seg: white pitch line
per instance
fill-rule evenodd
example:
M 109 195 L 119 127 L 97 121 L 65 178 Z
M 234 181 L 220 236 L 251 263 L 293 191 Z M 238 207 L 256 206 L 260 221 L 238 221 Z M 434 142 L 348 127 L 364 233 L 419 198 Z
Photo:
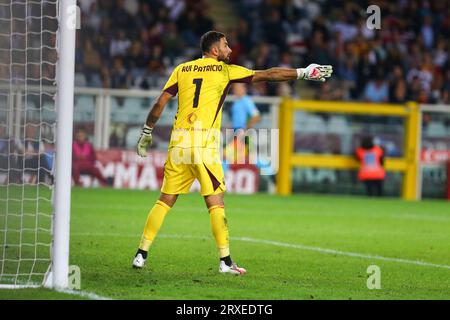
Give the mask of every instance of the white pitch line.
M 29 285 L 24 285 L 6 284 L 0 284 L 0 289 L 6 289 L 10 290 L 21 289 L 38 288 L 43 287 L 40 285 L 35 285 L 37 284 Z
M 98 295 L 94 293 L 85 291 L 78 290 L 64 289 L 60 289 L 58 290 L 53 290 L 56 292 L 65 293 L 65 294 L 81 296 L 81 297 L 90 299 L 91 300 L 112 300 L 114 299 Z M 22 285 L 0 285 L 0 289 L 30 289 L 43 288 L 45 287 L 41 284 L 33 283 L 32 284 Z
M 266 240 L 255 239 L 243 237 L 244 238 L 234 238 L 234 240 L 239 240 L 253 243 L 274 245 L 275 246 L 291 248 L 318 252 L 326 254 L 340 255 L 354 257 L 369 259 L 380 260 L 423 266 L 450 269 L 450 265 L 445 265 L 437 264 L 416 260 L 411 260 L 399 258 L 384 257 L 382 256 L 357 253 L 317 247 L 304 245 L 300 244 L 292 244 Z
M 60 289 L 62 290 L 57 290 L 57 292 L 65 293 L 67 294 L 80 296 L 84 298 L 87 298 L 91 300 L 113 300 L 112 298 L 101 296 L 91 292 L 82 291 L 66 289 Z
M 292 248 L 302 250 L 312 251 L 327 254 L 338 255 L 361 258 L 375 260 L 380 260 L 422 266 L 446 269 L 450 269 L 450 265 L 438 264 L 423 261 L 398 258 L 385 257 L 383 256 L 358 253 L 338 250 L 305 245 L 301 244 L 294 244 L 275 241 L 242 237 L 232 237 L 229 239 L 233 240 L 259 244 L 266 244 L 281 247 Z M 108 234 L 103 233 L 99 234 L 87 233 L 72 233 L 76 236 L 95 236 L 116 237 L 118 236 L 134 238 L 138 238 L 140 235 L 134 235 Z M 178 235 L 162 234 L 157 237 L 168 238 L 181 238 L 203 240 L 211 239 L 207 237 L 187 235 Z

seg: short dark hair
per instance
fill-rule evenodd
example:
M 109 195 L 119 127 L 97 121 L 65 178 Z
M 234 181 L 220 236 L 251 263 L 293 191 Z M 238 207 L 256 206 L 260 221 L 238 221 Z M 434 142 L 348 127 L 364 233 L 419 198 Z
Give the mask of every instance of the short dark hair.
M 211 46 L 217 42 L 219 42 L 221 38 L 223 38 L 226 36 L 222 33 L 217 31 L 209 31 L 207 32 L 201 36 L 200 41 L 200 46 L 203 54 L 204 53 L 209 52 L 211 48 Z
M 370 136 L 364 136 L 362 139 L 361 143 L 361 147 L 364 149 L 370 149 L 374 147 L 373 137 L 369 135 Z

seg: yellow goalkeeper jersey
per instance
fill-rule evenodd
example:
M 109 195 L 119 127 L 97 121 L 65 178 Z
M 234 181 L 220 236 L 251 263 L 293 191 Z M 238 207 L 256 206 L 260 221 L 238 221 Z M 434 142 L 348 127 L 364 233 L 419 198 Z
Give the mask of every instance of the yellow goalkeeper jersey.
M 220 148 L 220 136 L 222 105 L 232 83 L 249 83 L 254 75 L 255 71 L 236 65 L 230 65 L 212 58 L 201 58 L 196 60 L 191 61 L 178 65 L 172 73 L 163 90 L 173 95 L 178 94 L 178 109 L 175 118 L 169 148 L 176 146 L 183 148 L 195 147 Z

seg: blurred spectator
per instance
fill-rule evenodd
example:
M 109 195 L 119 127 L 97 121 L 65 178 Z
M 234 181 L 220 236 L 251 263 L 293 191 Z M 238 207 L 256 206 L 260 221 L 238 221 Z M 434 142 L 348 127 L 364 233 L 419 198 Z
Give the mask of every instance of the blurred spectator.
M 433 47 L 434 41 L 434 31 L 432 25 L 432 19 L 429 15 L 424 18 L 423 24 L 421 28 L 421 35 L 423 39 L 424 45 L 426 49 L 430 49 Z
M 315 63 L 328 65 L 329 64 L 334 64 L 333 58 L 329 49 L 329 43 L 327 42 L 323 33 L 319 31 L 315 31 L 312 35 L 312 38 L 309 43 L 310 48 L 307 60 L 309 64 L 310 63 L 315 62 Z
M 284 51 L 286 46 L 285 37 L 279 35 L 285 34 L 282 26 L 282 22 L 279 10 L 271 10 L 263 27 L 265 35 L 265 40 L 270 43 L 274 44 L 282 51 Z
M 131 16 L 135 16 L 137 13 L 139 9 L 139 1 L 137 0 L 125 0 L 123 7 Z
M 398 66 L 398 65 L 394 67 L 392 77 L 389 82 L 389 101 L 393 103 L 402 103 L 406 102 L 408 98 L 407 85 L 405 79 L 404 81 L 403 71 L 400 66 Z
M 414 76 L 409 86 L 409 98 L 414 101 L 418 101 L 422 88 L 421 83 L 418 76 Z
M 238 42 L 242 47 L 242 51 L 247 54 L 252 46 L 252 41 L 251 36 L 249 32 L 249 25 L 248 21 L 242 18 L 241 18 L 238 25 L 237 32 Z
M 51 184 L 53 181 L 53 177 L 46 157 L 44 144 L 39 135 L 39 124 L 31 123 L 27 123 L 25 130 L 25 136 L 22 143 L 21 139 L 16 142 L 19 152 L 18 166 L 31 176 L 31 183 L 44 183 Z
M 159 87 L 160 83 L 164 73 L 164 66 L 163 61 L 162 50 L 161 46 L 154 46 L 150 55 L 148 62 L 147 61 L 146 78 L 145 83 L 141 86 L 151 88 Z
M 124 147 L 125 145 L 124 129 L 124 125 L 123 125 L 117 124 L 119 125 L 115 125 L 111 126 L 111 133 L 109 139 L 109 146 L 112 148 Z
M 448 88 L 447 88 L 443 90 L 440 101 L 439 101 L 440 103 L 450 105 L 450 89 Z
M 100 71 L 101 67 L 101 59 L 100 55 L 97 51 L 93 46 L 91 40 L 86 40 L 83 55 L 84 74 L 87 82 L 91 86 L 96 87 L 100 87 L 101 85 Z
M 346 89 L 348 90 L 350 95 L 353 98 L 357 98 L 356 85 L 358 79 L 354 61 L 352 58 L 348 58 L 345 62 L 341 62 L 340 68 L 338 70 L 338 75 Z
M 126 5 L 130 0 L 117 0 L 115 1 L 108 1 L 102 2 L 109 10 L 110 17 L 114 24 L 118 28 L 123 30 L 130 27 L 130 25 L 133 25 L 133 21 L 132 17 L 128 11 Z
M 338 85 L 336 81 L 327 81 L 321 86 L 320 91 L 318 91 L 315 97 L 316 100 L 331 101 L 342 100 L 344 97 L 344 93 L 342 89 Z
M 244 49 L 242 45 L 239 41 L 238 34 L 237 30 L 231 30 L 227 35 L 227 39 L 229 46 L 232 51 L 230 58 L 230 63 L 234 64 L 238 64 L 238 60 L 240 55 L 242 54 Z
M 389 99 L 391 103 L 397 103 L 399 104 L 407 102 L 408 98 L 407 91 L 407 87 L 406 83 L 403 79 L 399 79 L 399 81 L 394 83 L 391 89 L 390 93 L 390 97 Z
M 268 92 L 266 82 L 258 82 L 254 84 L 252 84 L 251 89 L 251 94 L 254 96 L 267 96 L 268 94 Z
M 88 13 L 89 13 L 92 7 L 92 4 L 95 4 L 96 0 L 79 0 L 80 7 L 83 12 Z
M 449 54 L 448 49 L 449 51 L 449 45 L 441 37 L 438 42 L 436 49 L 433 53 L 433 63 L 436 67 L 440 68 L 445 67 L 445 63 L 448 61 Z
M 122 58 L 116 57 L 114 60 L 112 69 L 109 76 L 110 78 L 110 86 L 113 88 L 125 88 L 127 87 L 127 83 L 128 75 L 123 62 Z
M 155 22 L 155 17 L 153 13 L 152 14 L 152 9 L 149 3 L 145 1 L 144 1 L 139 4 L 139 8 L 137 13 L 134 17 L 134 21 L 136 25 L 136 29 L 142 30 L 146 30 L 147 27 Z
M 81 1 L 81 7 L 84 14 L 83 18 L 87 20 L 86 22 L 87 26 L 88 26 L 95 30 L 99 30 L 103 18 L 98 8 L 98 4 L 93 0 L 83 0 L 85 1 Z
M 0 170 L 2 174 L 6 174 L 7 178 L 5 181 L 5 184 L 12 183 L 21 183 L 21 176 L 19 160 L 19 148 L 15 141 L 9 137 L 6 126 L 0 125 Z
M 72 176 L 74 181 L 77 186 L 81 186 L 80 175 L 83 174 L 88 174 L 98 179 L 103 186 L 107 185 L 107 180 L 103 176 L 95 165 L 96 157 L 93 145 L 87 140 L 87 133 L 83 128 L 79 128 L 76 134 L 75 140 L 72 147 Z
M 123 30 L 119 30 L 116 37 L 111 40 L 110 49 L 110 56 L 113 57 L 120 55 L 120 56 L 124 56 L 131 45 L 131 41 L 127 38 L 125 33 Z
M 185 1 L 175 0 L 164 0 L 164 3 L 166 7 L 170 10 L 169 16 L 171 20 L 176 20 L 184 10 L 186 6 L 186 5 Z
M 175 65 L 175 60 L 177 56 L 182 49 L 182 45 L 178 38 L 177 27 L 175 23 L 171 22 L 172 23 L 167 24 L 162 42 L 161 50 L 164 54 L 169 60 L 170 65 Z
M 135 78 L 141 77 L 145 72 L 146 65 L 149 59 L 149 55 L 145 53 L 142 47 L 142 43 L 138 41 L 134 41 L 129 51 L 127 56 L 125 58 L 126 63 L 127 63 L 126 67 L 130 72 L 132 77 Z
M 255 61 L 255 66 L 253 67 L 257 70 L 261 69 L 265 69 L 269 67 L 272 61 L 270 60 L 271 56 L 271 48 L 268 43 L 264 42 L 261 42 L 251 51 L 250 56 L 251 60 Z
M 343 11 L 339 11 L 337 18 L 337 21 L 333 23 L 332 28 L 334 31 L 339 32 L 342 36 L 344 41 L 348 41 L 353 39 L 354 38 L 355 38 L 358 32 L 358 26 L 350 22 L 350 17 L 346 15 L 345 11 L 341 10 Z
M 388 94 L 388 86 L 386 82 L 381 74 L 378 74 L 375 79 L 375 80 L 370 81 L 366 86 L 365 90 L 364 91 L 364 100 L 367 102 L 383 103 L 387 102 L 389 97 Z

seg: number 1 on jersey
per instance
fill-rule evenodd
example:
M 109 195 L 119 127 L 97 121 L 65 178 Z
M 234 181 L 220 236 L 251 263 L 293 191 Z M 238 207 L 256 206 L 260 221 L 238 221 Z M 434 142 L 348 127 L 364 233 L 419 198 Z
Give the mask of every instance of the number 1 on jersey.
M 197 108 L 198 106 L 200 92 L 203 79 L 201 78 L 195 78 L 197 79 L 193 79 L 193 84 L 197 85 L 196 86 L 196 89 L 194 95 L 193 104 L 193 108 Z

